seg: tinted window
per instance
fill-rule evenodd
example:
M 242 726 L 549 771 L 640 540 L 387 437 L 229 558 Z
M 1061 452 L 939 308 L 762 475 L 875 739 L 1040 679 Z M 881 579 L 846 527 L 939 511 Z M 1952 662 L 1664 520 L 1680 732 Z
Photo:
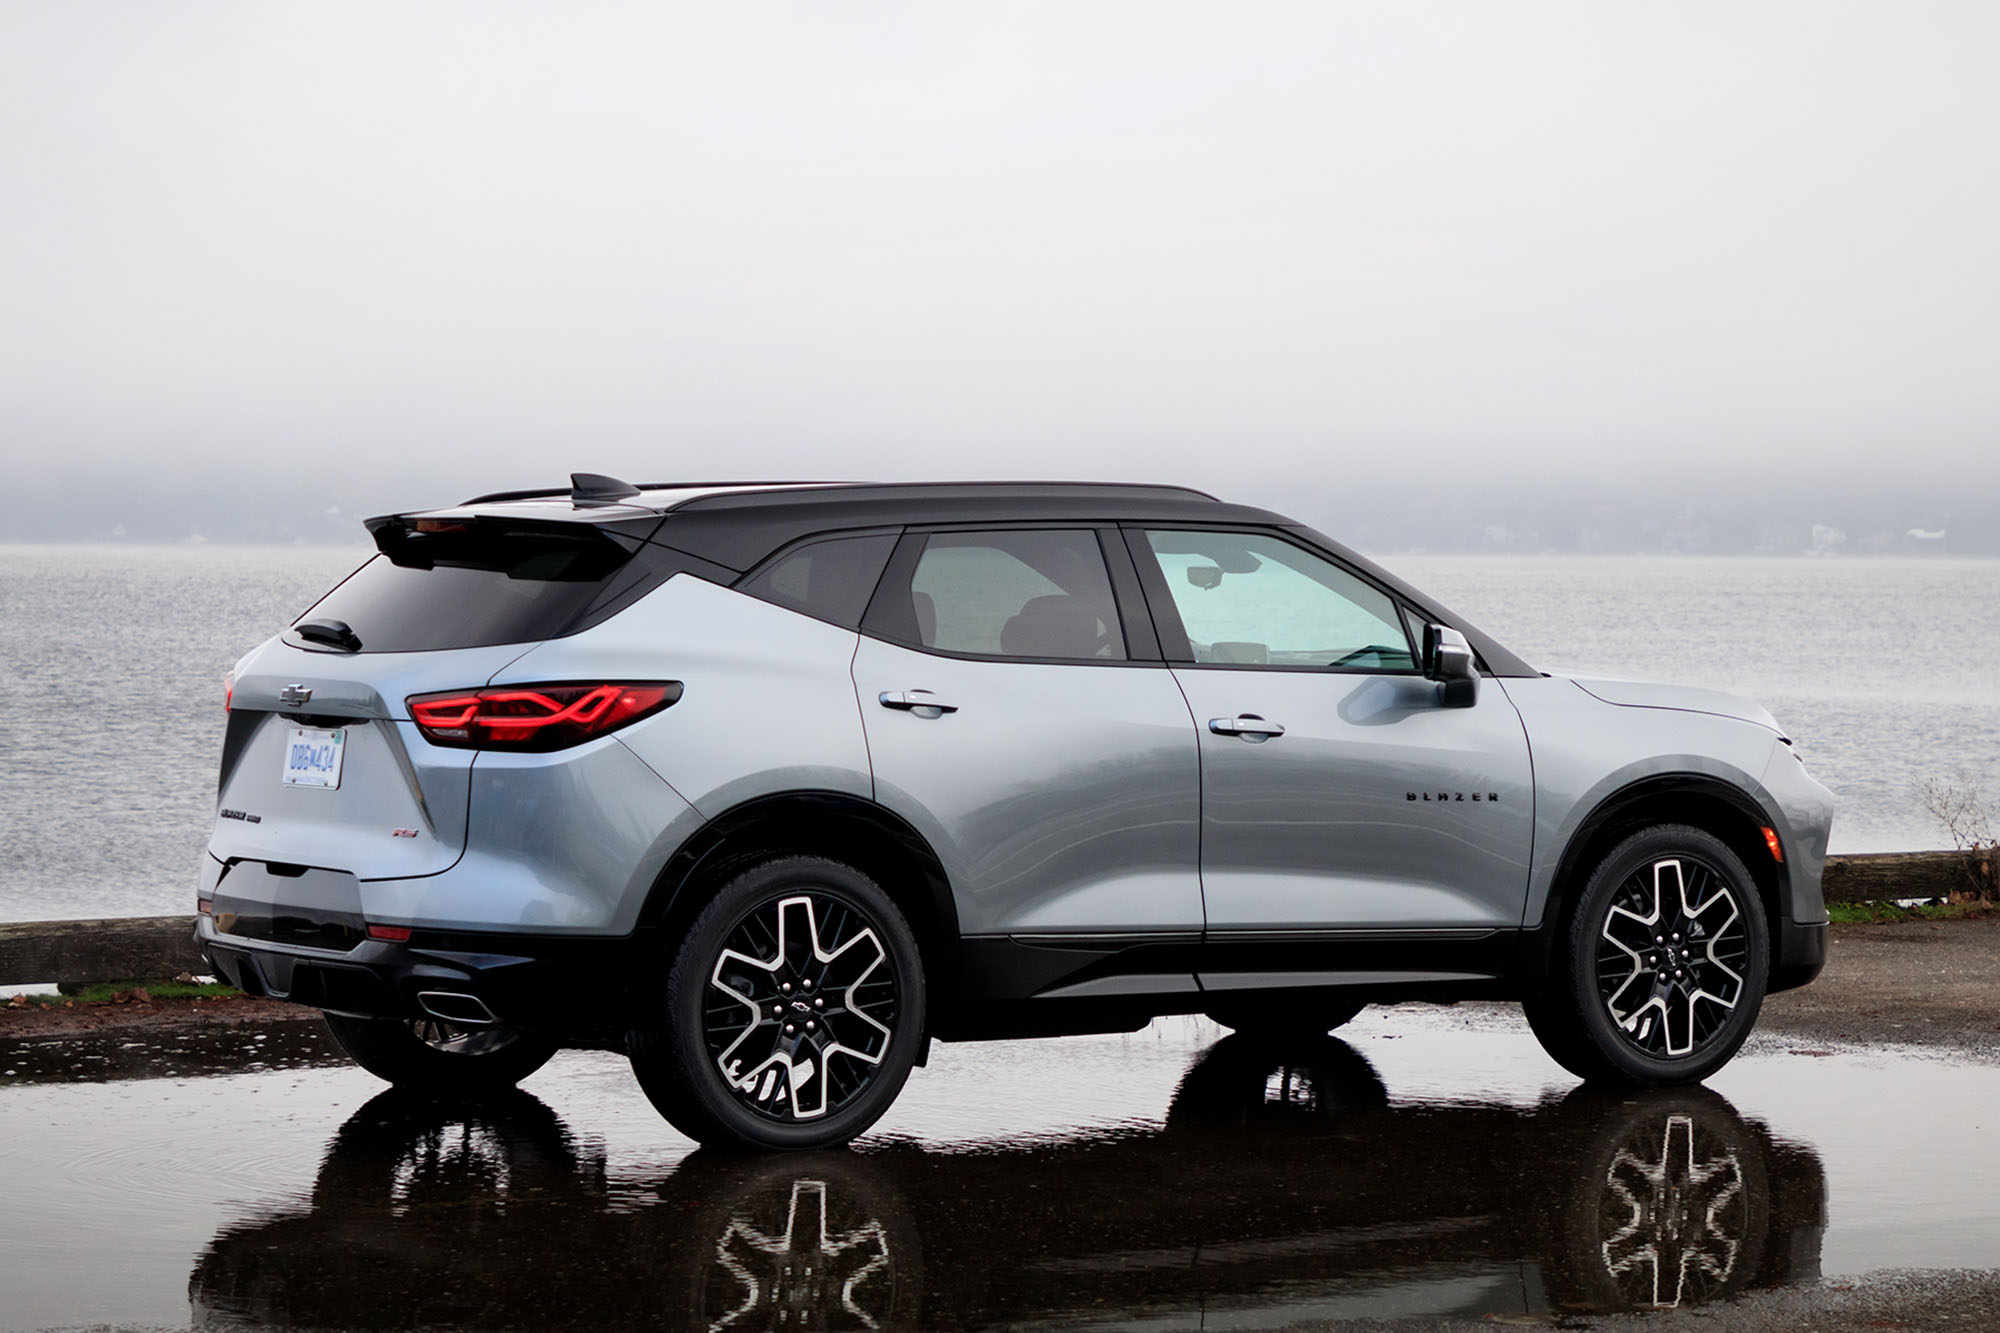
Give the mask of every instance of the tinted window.
M 892 534 L 824 540 L 793 550 L 739 586 L 743 592 L 848 628 L 857 627 L 897 539 Z
M 1183 623 L 1196 662 L 1222 664 L 1404 671 L 1416 668 L 1395 602 L 1388 595 L 1333 563 L 1278 538 L 1261 534 L 1149 530 L 1146 535 Z
M 630 546 L 583 526 L 574 534 L 468 526 L 465 532 L 420 535 L 390 542 L 392 554 L 377 555 L 293 622 L 336 620 L 349 625 L 364 652 L 421 651 L 531 642 L 575 632 L 627 604 L 675 572 L 674 557 L 657 547 L 643 546 L 635 557 Z
M 1052 659 L 1123 659 L 1125 647 L 1111 586 L 1096 534 L 1087 530 L 1028 530 L 1000 532 L 933 534 L 927 540 L 910 581 L 909 595 L 917 639 L 926 647 L 967 654 Z

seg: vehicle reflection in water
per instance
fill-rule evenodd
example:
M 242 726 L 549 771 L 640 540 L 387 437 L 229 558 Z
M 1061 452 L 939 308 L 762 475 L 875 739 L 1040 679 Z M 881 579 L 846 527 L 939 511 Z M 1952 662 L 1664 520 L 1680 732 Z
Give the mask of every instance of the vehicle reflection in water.
M 693 1156 L 657 1180 L 619 1178 L 543 1104 L 525 1092 L 471 1107 L 382 1095 L 362 1107 L 334 1137 L 306 1210 L 239 1223 L 216 1237 L 190 1279 L 196 1324 L 280 1323 L 330 1327 L 651 1325 L 722 1330 L 970 1327 L 1040 1322 L 1190 1325 L 1226 1312 L 1237 1322 L 1437 1315 L 1523 1315 L 1690 1305 L 1817 1278 L 1825 1209 L 1825 1172 L 1812 1149 L 1779 1140 L 1703 1088 L 1620 1094 L 1583 1089 L 1532 1107 L 1455 1103 L 1396 1106 L 1364 1057 L 1334 1038 L 1274 1046 L 1232 1036 L 1205 1050 L 1184 1075 L 1163 1126 L 954 1151 L 892 1143 L 858 1151 L 756 1158 Z

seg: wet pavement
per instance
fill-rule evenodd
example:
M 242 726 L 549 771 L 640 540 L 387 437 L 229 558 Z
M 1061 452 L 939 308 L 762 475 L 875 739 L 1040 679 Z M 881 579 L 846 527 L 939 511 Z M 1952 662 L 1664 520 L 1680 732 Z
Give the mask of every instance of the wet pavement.
M 1996 1284 L 1936 1270 L 2000 1269 L 2000 1176 L 1990 1148 L 2000 1067 L 1908 1048 L 1850 1048 L 1765 1036 L 1705 1088 L 1618 1096 L 1575 1087 L 1507 1010 L 1371 1010 L 1333 1039 L 1267 1047 L 1188 1018 L 1126 1036 L 939 1048 L 879 1128 L 848 1152 L 756 1159 L 697 1154 L 654 1115 L 616 1056 L 566 1053 L 509 1097 L 471 1106 L 408 1100 L 331 1058 L 312 1023 L 193 1036 L 0 1049 L 0 1196 L 11 1204 L 0 1256 L 0 1327 L 646 1327 L 713 1329 L 1014 1328 L 1243 1329 L 1413 1318 L 1592 1320 L 1667 1306 L 1746 1325 L 1866 1326 L 1921 1311 L 1991 1314 Z M 1927 1269 L 1908 1298 L 1894 1284 L 1846 1292 L 1862 1274 Z

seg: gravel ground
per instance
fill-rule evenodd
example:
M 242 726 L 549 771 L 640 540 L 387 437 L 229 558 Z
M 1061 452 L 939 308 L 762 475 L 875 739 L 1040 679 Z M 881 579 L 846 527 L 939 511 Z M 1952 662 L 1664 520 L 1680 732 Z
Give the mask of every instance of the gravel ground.
M 1947 1048 L 1962 1056 L 1989 1061 L 2000 1060 L 2000 911 L 1977 916 L 1937 921 L 1834 925 L 1826 969 L 1812 985 L 1767 998 L 1759 1022 L 1760 1032 L 1844 1043 L 1921 1045 Z
M 1580 1313 L 1563 1318 L 1526 1316 L 1436 1320 L 1304 1322 L 1284 1326 L 1293 1333 L 1322 1330 L 1405 1330 L 1418 1327 L 1456 1333 L 1510 1325 L 1569 1327 L 1597 1329 L 1711 1330 L 1715 1333 L 1813 1333 L 1837 1330 L 1927 1330 L 2000 1328 L 2000 1273 L 1974 1270 L 1881 1271 L 1863 1278 L 1754 1293 L 1736 1300 L 1686 1309 L 1607 1315 Z

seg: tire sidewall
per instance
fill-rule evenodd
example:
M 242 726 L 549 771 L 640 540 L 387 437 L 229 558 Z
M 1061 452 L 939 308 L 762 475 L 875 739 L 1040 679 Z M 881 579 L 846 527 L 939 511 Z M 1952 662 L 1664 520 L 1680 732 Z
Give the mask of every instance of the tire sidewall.
M 1740 859 L 1714 835 L 1692 827 L 1671 825 L 1642 830 L 1617 846 L 1596 868 L 1587 884 L 1572 922 L 1567 956 L 1571 1002 L 1576 1005 L 1583 1033 L 1598 1054 L 1622 1078 L 1643 1084 L 1662 1086 L 1700 1081 L 1728 1062 L 1753 1029 L 1768 982 L 1770 944 L 1766 915 L 1756 883 Z M 1747 948 L 1742 997 L 1720 1031 L 1688 1056 L 1663 1059 L 1637 1049 L 1618 1028 L 1597 988 L 1596 946 L 1613 897 L 1633 873 L 1658 861 L 1675 857 L 1700 861 L 1726 881 L 1742 913 Z
M 697 918 L 671 969 L 667 985 L 665 1025 L 703 1113 L 744 1147 L 788 1149 L 820 1148 L 849 1141 L 877 1121 L 900 1092 L 913 1065 L 923 1029 L 926 989 L 914 935 L 893 900 L 870 879 L 850 867 L 822 858 L 796 857 L 769 862 L 742 873 L 726 884 Z M 743 919 L 778 899 L 803 892 L 834 898 L 862 915 L 881 938 L 898 987 L 897 1014 L 883 1059 L 865 1089 L 848 1105 L 809 1122 L 783 1123 L 744 1108 L 726 1085 L 707 1048 L 702 1018 L 705 992 L 721 948 Z

